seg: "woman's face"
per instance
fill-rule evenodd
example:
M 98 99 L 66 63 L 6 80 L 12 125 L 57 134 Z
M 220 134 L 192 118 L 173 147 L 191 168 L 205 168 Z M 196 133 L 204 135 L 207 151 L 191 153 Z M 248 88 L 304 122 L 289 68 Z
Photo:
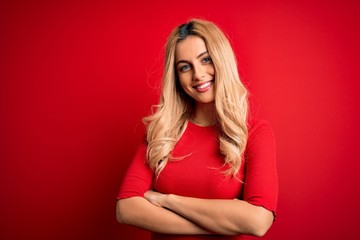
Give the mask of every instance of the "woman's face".
M 214 87 L 215 75 L 215 69 L 206 47 L 205 43 L 202 38 L 195 36 L 189 36 L 177 44 L 175 54 L 175 63 L 176 71 L 178 75 L 180 83 L 185 92 L 198 103 L 212 103 L 215 99 L 215 91 Z

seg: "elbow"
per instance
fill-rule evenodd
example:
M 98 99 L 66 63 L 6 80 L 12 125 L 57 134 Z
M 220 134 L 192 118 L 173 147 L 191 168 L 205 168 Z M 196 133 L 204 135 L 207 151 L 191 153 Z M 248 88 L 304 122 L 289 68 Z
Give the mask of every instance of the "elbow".
M 124 203 L 121 199 L 117 201 L 116 208 L 116 218 L 119 223 L 125 224 L 127 223 L 126 216 L 126 207 L 124 207 Z
M 234 236 L 234 235 L 245 234 L 254 236 L 259 237 L 263 237 L 267 232 L 270 228 L 274 220 L 274 216 L 272 212 L 262 207 L 258 206 L 253 206 L 252 211 L 247 215 L 246 219 L 242 219 L 241 221 L 236 221 L 236 223 L 232 222 L 231 223 L 227 222 L 227 224 L 223 225 L 223 228 L 219 229 L 222 231 L 213 231 L 220 234 Z
M 146 202 L 148 201 L 143 199 L 145 198 L 139 197 L 131 197 L 129 198 L 119 199 L 116 204 L 116 218 L 119 223 L 133 225 L 142 217 L 141 212 L 143 208 L 141 206 L 143 205 L 144 201 Z
M 252 234 L 253 235 L 257 237 L 263 237 L 267 232 L 270 227 L 270 226 L 263 225 L 261 226 L 257 226 L 257 228 L 253 229 Z
M 262 208 L 263 209 L 258 209 L 260 210 L 259 213 L 254 216 L 251 229 L 251 235 L 253 235 L 257 237 L 263 237 L 267 232 L 270 228 L 273 222 L 273 219 L 274 217 L 272 212 Z

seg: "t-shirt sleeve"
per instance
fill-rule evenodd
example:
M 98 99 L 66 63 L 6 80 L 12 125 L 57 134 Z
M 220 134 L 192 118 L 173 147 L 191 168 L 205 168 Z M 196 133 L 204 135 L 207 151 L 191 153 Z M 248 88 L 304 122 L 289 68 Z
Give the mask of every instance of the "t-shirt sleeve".
M 145 192 L 149 190 L 152 186 L 153 172 L 147 164 L 146 161 L 146 144 L 144 143 L 139 146 L 129 167 L 128 168 L 121 185 L 118 194 L 117 199 L 130 198 L 130 197 L 139 196 L 143 197 Z
M 278 180 L 276 164 L 276 150 L 274 133 L 269 123 L 263 120 L 258 120 L 251 128 L 249 132 L 248 144 L 246 150 L 245 157 L 246 171 L 244 189 L 244 200 L 252 204 L 263 207 L 273 212 L 274 216 L 276 216 L 276 212 L 278 196 Z

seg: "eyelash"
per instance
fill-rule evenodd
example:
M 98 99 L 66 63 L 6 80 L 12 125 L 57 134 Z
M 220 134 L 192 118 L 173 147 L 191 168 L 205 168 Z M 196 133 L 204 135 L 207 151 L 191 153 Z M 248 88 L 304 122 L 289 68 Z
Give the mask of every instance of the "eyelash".
M 190 68 L 188 64 L 186 65 L 184 65 L 179 68 L 179 69 L 181 72 L 185 72 L 186 71 Z M 188 69 L 185 69 L 186 68 Z
M 181 66 L 179 69 L 180 72 L 186 72 L 189 68 L 190 70 L 190 65 L 188 64 Z M 203 63 L 212 63 L 211 57 L 207 56 L 209 57 L 204 57 L 202 60 Z
M 210 57 L 204 57 L 206 58 L 202 59 L 202 61 L 208 63 L 212 61 Z

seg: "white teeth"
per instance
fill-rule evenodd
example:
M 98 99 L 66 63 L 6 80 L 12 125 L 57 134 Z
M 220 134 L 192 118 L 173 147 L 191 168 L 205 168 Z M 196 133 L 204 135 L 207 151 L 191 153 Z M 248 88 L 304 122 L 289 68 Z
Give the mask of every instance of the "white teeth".
M 196 87 L 199 89 L 202 89 L 208 87 L 210 84 L 210 82 L 208 82 L 204 84 Z

